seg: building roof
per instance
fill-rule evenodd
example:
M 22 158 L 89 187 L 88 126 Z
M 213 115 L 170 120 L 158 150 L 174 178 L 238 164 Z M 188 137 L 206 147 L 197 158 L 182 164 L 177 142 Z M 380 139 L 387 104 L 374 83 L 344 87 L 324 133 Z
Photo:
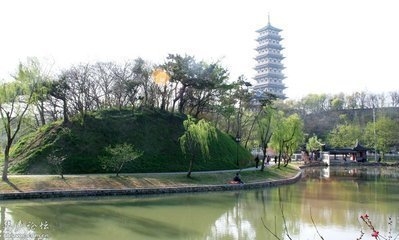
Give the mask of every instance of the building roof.
M 272 88 L 276 90 L 282 90 L 286 89 L 285 85 L 281 83 L 277 83 L 265 82 L 266 83 L 261 83 L 256 85 L 256 86 L 253 87 L 254 90 L 263 90 L 267 88 Z
M 355 147 L 354 146 L 353 150 L 358 151 L 365 151 L 372 150 L 372 148 L 368 148 L 361 145 L 360 145 L 358 141 L 357 140 Z
M 254 58 L 256 60 L 258 60 L 264 58 L 271 58 L 280 59 L 280 60 L 284 59 L 284 56 L 280 53 L 276 53 L 266 52 L 268 53 L 264 53 L 259 55 Z
M 283 64 L 282 63 L 268 62 L 264 62 L 266 63 L 262 63 L 258 65 L 254 68 L 256 70 L 264 68 L 268 68 L 283 69 L 285 68 Z
M 282 31 L 281 29 L 274 27 L 270 24 L 270 21 L 266 26 L 256 31 L 259 32 L 260 32 L 268 30 L 273 30 L 278 32 Z
M 263 40 L 266 39 L 271 39 L 279 41 L 283 40 L 283 39 L 280 35 L 276 34 L 264 34 L 266 35 L 262 35 L 257 38 L 256 41 L 258 41 L 258 42 Z
M 285 79 L 285 78 L 284 74 L 280 73 L 276 73 L 269 72 L 265 73 L 259 74 L 254 77 L 255 80 L 265 77 L 267 78 L 268 77 L 281 79 Z
M 330 154 L 346 154 L 353 153 L 362 152 L 370 150 L 372 150 L 372 148 L 368 148 L 361 145 L 360 146 L 358 140 L 353 148 L 348 147 L 344 148 L 329 148 L 328 146 L 326 150 L 330 152 Z
M 256 49 L 255 47 L 255 50 L 258 51 L 265 48 L 275 49 L 280 50 L 284 49 L 280 44 L 276 43 L 265 43 L 267 44 L 263 44 L 259 45 Z

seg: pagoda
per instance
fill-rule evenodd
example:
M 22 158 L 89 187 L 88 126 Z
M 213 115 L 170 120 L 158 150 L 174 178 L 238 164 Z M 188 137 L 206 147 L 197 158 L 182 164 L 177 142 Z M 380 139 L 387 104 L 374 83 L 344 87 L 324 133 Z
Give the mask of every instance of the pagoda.
M 281 52 L 283 48 L 279 42 L 283 39 L 280 35 L 281 29 L 274 27 L 270 24 L 270 18 L 268 18 L 268 24 L 264 27 L 256 31 L 259 35 L 257 39 L 258 45 L 256 49 L 257 55 L 255 59 L 257 62 L 255 69 L 257 73 L 254 78 L 256 82 L 253 87 L 254 94 L 260 98 L 264 97 L 268 95 L 273 95 L 277 98 L 281 99 L 285 99 L 286 97 L 283 91 L 286 87 L 283 83 L 285 77 L 282 71 L 285 68 L 281 62 L 284 58 Z

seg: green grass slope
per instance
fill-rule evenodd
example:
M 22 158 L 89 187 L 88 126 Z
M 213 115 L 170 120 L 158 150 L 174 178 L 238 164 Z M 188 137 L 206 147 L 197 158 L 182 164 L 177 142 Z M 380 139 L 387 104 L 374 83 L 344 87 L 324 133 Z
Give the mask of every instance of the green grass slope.
M 104 154 L 105 147 L 111 144 L 126 143 L 132 144 L 144 153 L 139 159 L 128 163 L 121 172 L 154 172 L 187 171 L 188 167 L 188 161 L 184 159 L 179 144 L 178 139 L 184 131 L 182 122 L 185 120 L 185 116 L 152 110 L 144 110 L 136 113 L 130 110 L 106 110 L 92 113 L 86 117 L 84 122 L 72 119 L 70 123 L 66 125 L 56 122 L 45 126 L 35 132 L 20 139 L 15 146 L 13 153 L 13 161 L 10 169 L 10 173 L 31 174 L 41 174 L 52 173 L 52 169 L 48 164 L 46 158 L 50 153 L 55 153 L 68 156 L 63 165 L 65 173 L 73 174 L 84 173 L 101 173 L 105 172 L 99 160 Z M 203 161 L 198 159 L 194 164 L 194 171 L 205 170 L 232 169 L 236 168 L 237 146 L 232 137 L 219 131 L 217 139 L 212 142 L 210 149 L 210 159 Z M 240 146 L 237 152 L 242 168 L 251 162 L 251 154 Z

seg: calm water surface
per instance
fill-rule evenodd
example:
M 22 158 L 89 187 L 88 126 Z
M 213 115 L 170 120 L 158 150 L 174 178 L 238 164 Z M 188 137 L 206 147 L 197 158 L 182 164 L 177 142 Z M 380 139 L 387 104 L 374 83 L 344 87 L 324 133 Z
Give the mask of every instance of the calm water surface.
M 281 239 L 287 239 L 285 226 L 292 239 L 319 239 L 317 231 L 326 239 L 359 239 L 361 228 L 365 233 L 362 239 L 372 239 L 370 230 L 360 222 L 360 215 L 367 213 L 375 227 L 386 237 L 392 232 L 391 236 L 396 237 L 399 232 L 399 204 L 398 169 L 377 168 L 331 168 L 315 168 L 305 170 L 303 180 L 293 185 L 257 190 L 230 192 L 165 195 L 146 197 L 130 197 L 19 201 L 6 201 L 0 203 L 1 211 L 0 239 L 151 239 L 277 239 L 265 229 L 268 228 Z M 388 225 L 390 217 L 393 222 Z

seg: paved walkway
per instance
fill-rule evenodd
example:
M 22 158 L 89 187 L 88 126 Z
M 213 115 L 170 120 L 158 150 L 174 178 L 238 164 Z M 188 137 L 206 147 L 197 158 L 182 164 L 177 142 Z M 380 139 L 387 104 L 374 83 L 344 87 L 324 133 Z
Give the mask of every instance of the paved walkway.
M 141 195 L 173 193 L 203 192 L 218 191 L 226 191 L 250 189 L 269 187 L 294 183 L 301 178 L 301 170 L 293 177 L 284 179 L 264 181 L 255 183 L 237 184 L 202 185 L 175 186 L 165 187 L 138 188 L 116 189 L 94 189 L 72 190 L 35 191 L 25 192 L 18 192 L 0 193 L 0 200 L 23 199 L 54 198 L 73 198 L 78 197 L 101 196 L 133 195 Z M 202 173 L 210 172 L 214 173 L 221 172 L 236 172 L 240 169 L 233 169 L 231 170 L 209 171 L 203 171 Z M 241 169 L 241 171 L 255 171 L 260 169 L 252 168 Z M 177 173 L 155 173 L 158 174 L 187 174 L 187 172 L 179 172 Z M 72 177 L 73 175 L 67 175 L 68 177 Z M 37 177 L 44 175 L 35 175 Z M 74 175 L 77 176 L 83 176 L 81 175 Z
M 260 170 L 260 168 L 250 167 L 251 168 L 237 169 L 223 170 L 203 171 L 194 171 L 192 172 L 193 174 L 198 173 L 216 173 L 231 172 L 233 173 L 241 171 L 255 171 Z M 118 175 L 129 176 L 152 175 L 167 175 L 171 174 L 175 175 L 179 174 L 183 175 L 187 174 L 187 171 L 183 172 L 165 172 L 145 173 L 121 173 Z M 116 174 L 114 173 L 100 173 L 96 174 L 64 174 L 64 177 L 73 177 L 92 176 L 113 176 Z M 54 176 L 60 176 L 58 175 L 52 175 L 49 174 L 45 175 L 7 175 L 10 177 L 35 177 Z

